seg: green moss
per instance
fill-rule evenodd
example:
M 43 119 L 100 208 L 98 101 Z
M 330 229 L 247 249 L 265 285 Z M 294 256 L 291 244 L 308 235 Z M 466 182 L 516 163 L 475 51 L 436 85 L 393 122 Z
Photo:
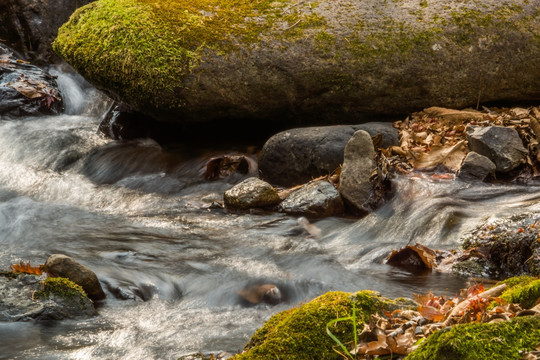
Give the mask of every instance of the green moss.
M 63 298 L 71 298 L 75 297 L 80 298 L 86 298 L 87 296 L 85 292 L 82 287 L 76 284 L 68 279 L 59 277 L 48 277 L 43 283 L 43 289 L 35 293 L 33 297 L 40 298 L 47 298 L 51 296 L 51 295 L 56 296 Z
M 253 336 L 245 348 L 246 352 L 235 356 L 235 360 L 258 359 L 340 359 L 340 356 L 332 349 L 336 345 L 326 333 L 326 326 L 328 322 L 334 319 L 351 315 L 353 300 L 356 304 L 358 321 L 359 324 L 368 321 L 370 315 L 386 307 L 393 302 L 378 296 L 374 293 L 369 291 L 362 291 L 353 295 L 349 293 L 339 292 L 329 292 L 301 306 L 273 315 Z M 335 324 L 331 331 L 344 343 L 350 343 L 353 339 L 352 322 L 344 321 Z
M 209 49 L 224 53 L 235 50 L 242 44 L 259 42 L 261 34 L 271 29 L 280 30 L 283 38 L 298 36 L 298 29 L 315 28 L 322 26 L 326 20 L 314 13 L 303 13 L 295 11 L 288 1 L 282 0 L 239 1 L 203 0 L 180 1 L 126 0 L 99 0 L 77 10 L 66 24 L 61 27 L 57 38 L 53 44 L 53 50 L 71 64 L 86 77 L 135 104 L 151 107 L 181 107 L 186 103 L 182 96 L 183 87 L 179 80 L 193 72 L 200 64 L 201 57 Z
M 519 303 L 523 308 L 527 309 L 534 306 L 540 298 L 540 279 L 532 277 L 522 276 L 518 277 L 513 277 L 501 282 L 507 284 L 508 288 L 500 297 L 509 303 Z
M 491 324 L 469 324 L 456 326 L 446 331 L 439 331 L 435 333 L 419 346 L 419 348 L 409 355 L 405 360 L 482 360 L 486 359 L 501 360 L 522 359 L 521 350 L 531 350 L 538 345 L 540 338 L 540 317 L 522 317 L 511 321 Z

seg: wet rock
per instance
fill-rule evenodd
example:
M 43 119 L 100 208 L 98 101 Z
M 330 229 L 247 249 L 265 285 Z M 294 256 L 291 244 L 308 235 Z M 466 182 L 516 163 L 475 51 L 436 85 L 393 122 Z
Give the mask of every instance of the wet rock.
M 239 209 L 245 209 L 261 207 L 266 207 L 275 205 L 281 201 L 275 189 L 270 184 L 255 177 L 251 177 L 234 186 L 224 193 L 224 202 L 227 207 Z
M 279 206 L 279 210 L 289 214 L 298 215 L 302 215 L 311 218 L 318 218 L 332 216 L 337 216 L 343 214 L 344 210 L 344 205 L 340 195 L 333 185 L 323 179 L 318 181 L 311 182 L 303 186 L 289 195 Z
M 345 147 L 344 160 L 340 178 L 340 186 L 339 191 L 344 200 L 358 212 L 363 213 L 369 211 L 369 204 L 372 193 L 372 188 L 370 180 L 371 174 L 376 168 L 376 164 L 375 159 L 376 155 L 371 136 L 362 129 L 354 133 L 354 134 Z
M 52 76 L 35 66 L 27 63 L 19 62 L 14 58 L 10 49 L 0 44 L 0 116 L 18 117 L 25 116 L 55 115 L 61 113 L 63 109 L 62 101 L 56 81 Z
M 271 137 L 264 145 L 259 160 L 259 166 L 262 178 L 273 184 L 289 186 L 305 183 L 314 178 L 331 173 L 343 163 L 345 146 L 356 130 L 365 130 L 373 137 L 381 135 L 380 147 L 388 147 L 394 145 L 399 145 L 398 131 L 389 123 L 373 122 L 359 125 L 348 125 L 317 127 L 297 128 L 281 132 Z
M 490 159 L 471 150 L 466 156 L 457 174 L 457 178 L 466 181 L 483 181 L 486 177 L 495 172 L 496 166 Z
M 465 253 L 457 263 L 453 265 L 453 271 L 470 276 L 488 276 L 498 278 L 504 278 L 512 276 L 527 275 L 540 276 L 540 243 L 538 239 L 538 229 L 540 225 L 540 213 L 526 213 L 506 218 L 501 218 L 478 227 L 463 239 L 463 246 Z
M 93 271 L 86 266 L 79 263 L 70 257 L 62 254 L 54 254 L 49 257 L 44 265 L 44 271 L 51 275 L 55 276 L 64 277 L 81 286 L 87 294 L 90 299 L 95 300 L 103 300 L 106 296 L 96 275 Z
M 18 51 L 27 59 L 31 60 L 35 63 L 42 65 L 50 63 L 51 58 L 55 57 L 51 48 L 51 44 L 57 34 L 58 28 L 67 20 L 77 7 L 90 3 L 93 0 L 1 0 L 0 5 L 0 37 L 4 42 Z
M 481 155 L 488 157 L 496 166 L 496 171 L 501 172 L 507 172 L 512 170 L 519 166 L 528 153 L 523 144 L 516 130 L 510 127 L 490 126 L 486 127 L 474 126 L 468 126 L 466 130 L 468 143 L 471 150 Z
M 53 282 L 58 280 L 45 280 L 45 276 L 38 276 L 22 274 L 15 275 L 11 273 L 0 273 L 0 321 L 56 320 L 69 319 L 73 318 L 88 317 L 96 315 L 96 311 L 91 300 L 82 293 L 76 292 L 69 296 L 69 288 L 64 289 L 64 292 L 46 291 L 47 282 Z
M 247 287 L 238 292 L 238 296 L 244 301 L 252 305 L 263 303 L 274 305 L 280 303 L 283 299 L 282 292 L 276 285 L 272 284 L 254 284 Z
M 212 4 L 206 2 L 166 1 L 144 2 L 99 0 L 78 10 L 60 30 L 54 45 L 55 51 L 93 83 L 147 115 L 179 122 L 201 122 L 213 119 L 252 119 L 257 126 L 266 125 L 284 118 L 304 124 L 315 119 L 327 123 L 362 118 L 367 113 L 406 113 L 437 104 L 451 108 L 463 108 L 477 103 L 479 96 L 482 102 L 501 100 L 539 100 L 540 66 L 536 39 L 538 32 L 537 1 L 515 0 L 506 1 L 482 0 L 482 6 L 457 0 L 410 1 L 404 6 L 397 6 L 395 2 L 334 0 L 292 2 L 288 1 L 260 2 L 243 0 L 220 5 L 218 17 Z M 176 26 L 189 23 L 197 26 Z M 134 37 L 134 32 L 145 36 Z

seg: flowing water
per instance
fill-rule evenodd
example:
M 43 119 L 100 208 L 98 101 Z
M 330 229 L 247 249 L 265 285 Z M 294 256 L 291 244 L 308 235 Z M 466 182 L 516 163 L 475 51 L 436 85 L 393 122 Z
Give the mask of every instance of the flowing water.
M 90 111 L 99 101 L 92 89 L 82 87 L 77 79 L 59 73 L 59 81 L 67 98 L 67 114 L 54 117 L 0 120 L 0 269 L 7 270 L 10 263 L 31 260 L 33 264 L 43 263 L 50 254 L 63 252 L 96 271 L 109 297 L 98 307 L 99 316 L 92 319 L 52 322 L 0 323 L 0 359 L 174 359 L 189 352 L 238 352 L 252 333 L 273 314 L 332 290 L 352 291 L 372 288 L 391 298 L 432 291 L 452 295 L 465 281 L 447 274 L 431 273 L 415 274 L 385 265 L 383 260 L 392 250 L 413 242 L 419 242 L 430 247 L 446 249 L 458 246 L 460 237 L 477 225 L 499 216 L 540 209 L 540 188 L 532 186 L 470 185 L 447 181 L 435 182 L 419 179 L 399 178 L 394 181 L 396 197 L 376 212 L 363 219 L 326 218 L 315 223 L 324 235 L 317 240 L 300 231 L 295 217 L 279 214 L 263 213 L 233 214 L 212 205 L 239 178 L 210 182 L 202 179 L 205 160 L 211 155 L 188 156 L 179 149 L 168 151 L 150 140 L 122 143 L 103 138 L 97 132 L 100 111 Z M 237 292 L 249 284 L 274 283 L 282 289 L 285 301 L 275 307 L 264 304 L 248 307 L 240 301 Z

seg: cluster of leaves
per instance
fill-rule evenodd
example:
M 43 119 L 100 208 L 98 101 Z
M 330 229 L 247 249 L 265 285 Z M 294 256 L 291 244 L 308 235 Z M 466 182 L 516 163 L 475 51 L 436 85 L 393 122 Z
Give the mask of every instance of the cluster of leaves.
M 26 77 L 24 74 L 20 74 L 16 80 L 12 82 L 7 83 L 6 85 L 14 89 L 26 97 L 32 99 L 41 99 L 42 103 L 48 107 L 49 109 L 54 101 L 60 101 L 61 99 L 57 90 L 51 88 L 44 83 L 40 81 Z
M 387 358 L 398 359 L 402 358 L 414 351 L 425 339 L 437 331 L 445 329 L 458 324 L 504 322 L 520 316 L 540 313 L 539 309 L 525 310 L 518 304 L 508 302 L 499 295 L 507 289 L 507 284 L 503 283 L 486 291 L 481 283 L 462 291 L 460 295 L 452 297 L 437 296 L 432 293 L 421 295 L 415 295 L 415 302 L 419 304 L 417 310 L 396 310 L 392 312 L 383 311 L 383 315 L 373 314 L 362 330 L 358 332 L 353 349 L 346 349 L 338 340 L 334 339 L 344 351 L 343 357 L 350 359 L 370 359 L 383 356 Z M 352 320 L 352 318 L 335 319 L 334 322 Z
M 385 161 L 398 172 L 404 174 L 410 174 L 415 170 L 443 173 L 442 178 L 451 179 L 460 167 L 462 162 L 468 151 L 466 129 L 468 125 L 489 126 L 501 126 L 515 128 L 529 152 L 525 167 L 528 178 L 535 178 L 540 176 L 540 154 L 539 150 L 540 136 L 540 109 L 536 107 L 527 108 L 491 108 L 483 107 L 483 111 L 467 110 L 455 110 L 437 107 L 432 107 L 413 114 L 402 121 L 395 122 L 394 125 L 399 131 L 401 142 L 400 146 L 394 146 L 380 151 Z M 437 179 L 442 175 L 436 175 Z

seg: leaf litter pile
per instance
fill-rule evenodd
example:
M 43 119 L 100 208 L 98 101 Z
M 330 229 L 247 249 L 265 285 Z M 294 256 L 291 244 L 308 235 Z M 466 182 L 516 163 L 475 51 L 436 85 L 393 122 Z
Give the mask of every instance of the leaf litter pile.
M 483 111 L 469 110 L 455 110 L 437 107 L 432 107 L 413 114 L 402 121 L 395 122 L 394 125 L 399 131 L 401 142 L 400 146 L 395 146 L 385 149 L 380 149 L 385 168 L 390 168 L 401 174 L 411 174 L 416 170 L 430 172 L 433 179 L 453 179 L 454 175 L 459 169 L 463 160 L 469 151 L 467 144 L 466 129 L 468 125 L 487 126 L 500 126 L 514 128 L 518 133 L 525 147 L 529 152 L 525 162 L 519 169 L 519 173 L 513 176 L 523 180 L 537 179 L 540 175 L 540 154 L 539 150 L 540 136 L 540 107 L 520 108 L 491 108 L 483 107 Z
M 375 359 L 379 358 L 392 359 L 402 359 L 417 348 L 424 340 L 436 331 L 443 331 L 453 325 L 471 323 L 491 323 L 509 321 L 513 318 L 528 315 L 540 315 L 540 303 L 526 311 L 518 304 L 512 304 L 498 297 L 508 287 L 504 283 L 485 290 L 482 284 L 474 285 L 453 297 L 437 296 L 430 292 L 424 295 L 415 295 L 415 301 L 418 305 L 417 310 L 396 310 L 392 312 L 385 312 L 381 315 L 377 314 L 372 315 L 369 321 L 359 333 L 357 347 L 350 352 L 356 359 Z

